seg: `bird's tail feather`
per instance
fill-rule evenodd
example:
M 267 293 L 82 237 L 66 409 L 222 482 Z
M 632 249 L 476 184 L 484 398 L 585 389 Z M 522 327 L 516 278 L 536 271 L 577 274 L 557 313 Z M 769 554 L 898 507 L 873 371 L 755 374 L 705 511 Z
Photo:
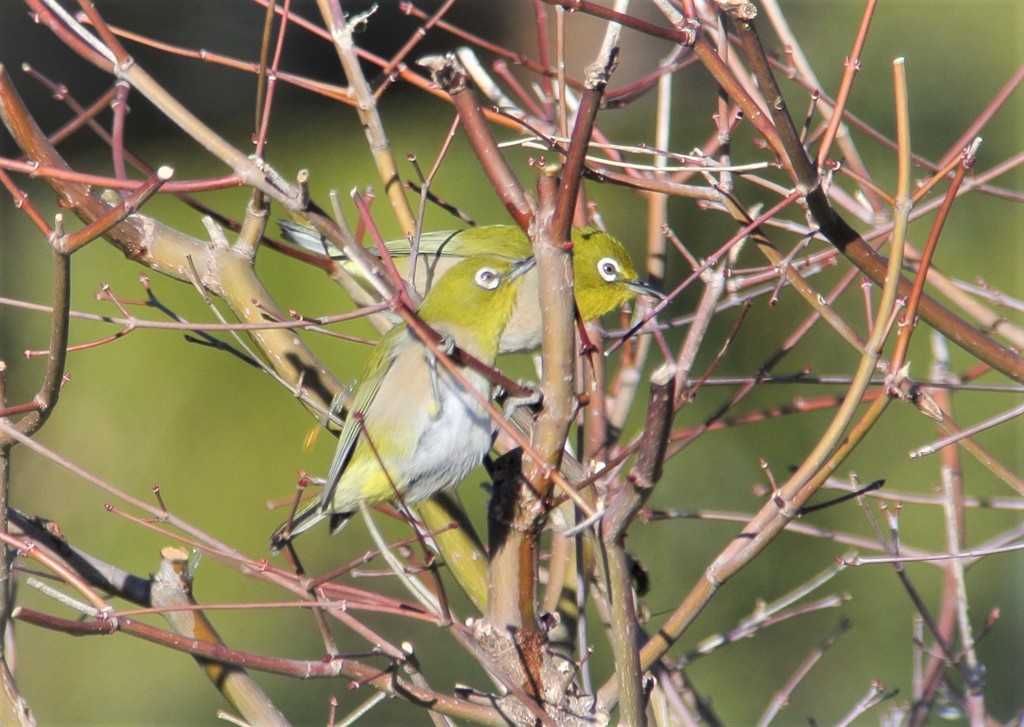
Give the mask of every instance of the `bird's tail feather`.
M 330 531 L 332 535 L 336 534 L 346 526 L 355 513 L 351 512 L 344 513 L 335 513 L 330 515 L 329 519 Z
M 289 220 L 278 220 L 278 224 L 281 229 L 282 235 L 285 241 L 309 252 L 321 255 L 325 255 L 336 260 L 342 260 L 347 258 L 343 252 L 314 229 L 306 225 Z
M 305 507 L 294 515 L 289 521 L 284 523 L 275 530 L 271 537 L 271 544 L 273 552 L 278 552 L 284 545 L 290 542 L 296 536 L 311 528 L 326 517 L 326 513 L 321 510 L 319 498 Z
M 330 513 L 321 509 L 321 502 L 317 500 L 301 510 L 288 522 L 278 527 L 271 536 L 271 545 L 273 552 L 277 552 L 294 538 L 310 529 L 326 518 L 329 519 L 330 530 L 331 534 L 336 534 L 346 525 L 354 513 Z

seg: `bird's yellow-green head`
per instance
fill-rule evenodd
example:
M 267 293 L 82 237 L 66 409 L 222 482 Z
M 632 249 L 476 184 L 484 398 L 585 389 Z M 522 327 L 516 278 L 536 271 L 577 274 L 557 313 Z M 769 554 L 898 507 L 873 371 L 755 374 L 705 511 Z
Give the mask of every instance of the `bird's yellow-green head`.
M 475 255 L 459 261 L 433 286 L 425 298 L 418 312 L 421 318 L 445 334 L 453 336 L 459 345 L 483 360 L 493 362 L 499 350 L 501 337 L 512 315 L 525 274 L 535 266 L 533 258 L 514 260 L 493 255 Z
M 662 298 L 663 294 L 640 280 L 631 258 L 622 243 L 605 232 L 592 228 L 575 228 L 572 232 L 576 303 L 582 319 L 588 321 L 599 317 L 622 306 L 639 294 Z

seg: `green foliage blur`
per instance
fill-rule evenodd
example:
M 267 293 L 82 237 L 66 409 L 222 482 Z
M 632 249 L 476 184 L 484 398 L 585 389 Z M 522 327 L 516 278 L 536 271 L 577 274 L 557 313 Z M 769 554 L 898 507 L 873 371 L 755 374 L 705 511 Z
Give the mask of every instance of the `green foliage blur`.
M 114 341 L 71 354 L 60 406 L 37 439 L 84 469 L 144 499 L 158 483 L 169 509 L 246 553 L 269 558 L 268 537 L 287 510 L 268 511 L 264 503 L 290 497 L 299 471 L 326 473 L 335 440 L 325 435 L 307 452 L 302 441 L 313 421 L 288 393 L 258 370 L 223 352 L 187 342 L 180 332 L 137 330 Z M 853 625 L 797 689 L 777 724 L 832 723 L 878 680 L 907 698 L 911 689 L 913 608 L 888 566 L 847 569 L 826 590 L 852 596 L 841 607 L 788 622 L 694 662 L 687 673 L 727 724 L 750 724 L 798 665 L 845 617 Z M 1014 0 L 939 3 L 919 1 L 879 6 L 851 101 L 852 113 L 892 135 L 892 58 L 907 58 L 915 151 L 933 160 L 945 151 L 1024 60 L 1024 9 Z M 79 639 L 20 625 L 15 628 L 18 681 L 41 724 L 212 724 L 225 705 L 190 657 L 121 635 Z M 650 507 L 750 513 L 761 504 L 762 456 L 779 477 L 798 464 L 832 415 L 827 411 L 707 434 L 671 462 Z M 339 189 L 350 213 L 347 190 L 376 186 L 375 218 L 386 236 L 395 234 L 354 110 L 280 85 L 271 126 L 268 161 L 287 176 L 309 169 L 313 197 L 325 206 L 329 189 Z M 153 571 L 167 538 L 103 510 L 110 498 L 48 460 L 17 447 L 13 454 L 13 505 L 55 520 L 76 546 L 140 575 Z M 1024 555 L 988 557 L 967 573 L 976 630 L 992 609 L 1002 610 L 995 632 L 979 644 L 990 713 L 1003 720 L 1022 709 L 1018 669 L 1024 645 Z M 987 281 L 1010 296 L 1024 297 L 1020 255 L 1024 213 L 1011 203 L 973 195 L 954 208 L 936 264 L 954 277 L 983 271 Z M 788 533 L 724 589 L 672 653 L 676 657 L 832 564 L 845 547 Z M 651 576 L 648 629 L 653 631 L 737 530 L 737 523 L 679 519 L 634 526 L 629 544 Z M 117 308 L 94 297 L 105 283 L 120 298 L 145 299 L 138 276 L 148 274 L 154 296 L 187 320 L 214 320 L 194 289 L 127 263 L 113 248 L 96 242 L 73 258 L 74 310 L 117 316 Z M 906 452 L 936 437 L 926 420 L 904 407 L 893 407 L 867 444 L 843 468 L 866 482 L 882 478 L 899 490 L 931 494 L 939 481 L 935 459 L 908 460 Z M 255 83 L 251 75 L 140 52 L 186 103 L 195 87 L 230 88 L 196 110 L 225 136 L 248 149 Z M 194 47 L 233 46 L 242 57 L 256 58 L 261 8 L 236 1 L 219 8 L 181 2 L 173 31 L 162 17 L 132 16 L 133 28 Z M 282 609 L 212 612 L 213 621 L 232 648 L 304 659 L 317 659 L 324 647 L 307 612 Z M 860 17 L 861 3 L 804 2 L 782 3 L 825 89 L 834 94 Z M 50 301 L 49 254 L 44 241 L 5 194 L 0 199 L 0 296 L 44 304 Z M 411 153 L 429 170 L 454 117 L 446 103 L 398 84 L 381 99 L 382 114 L 399 159 Z M 312 317 L 344 311 L 349 303 L 325 275 L 269 250 L 262 250 L 257 270 L 280 304 Z M 172 164 L 179 180 L 227 172 L 134 97 L 129 147 L 152 165 Z M 45 363 L 20 353 L 47 347 L 48 316 L 0 305 L 0 360 L 8 365 L 8 400 L 18 403 L 33 395 Z M 0 57 L 23 92 L 34 83 L 15 70 L 23 57 L 76 92 L 77 65 L 46 66 L 56 40 L 26 19 L 19 3 L 0 9 Z M 441 690 L 479 670 L 433 626 L 358 613 L 394 641 L 411 640 L 431 685 Z M 431 190 L 482 223 L 509 221 L 459 134 Z M 373 694 L 341 682 L 308 682 L 255 675 L 293 724 L 324 724 L 332 694 L 342 715 Z M 807 311 L 786 291 L 775 310 L 758 301 L 717 374 L 749 376 L 768 355 L 761 330 L 789 330 Z M 196 573 L 196 597 L 211 604 L 282 600 L 286 595 L 208 559 Z M 608 228 L 642 259 L 646 201 L 628 190 L 588 185 Z M 733 223 L 680 198 L 670 201 L 672 226 L 697 255 L 716 250 L 734 231 Z M 319 573 L 356 558 L 372 546 L 360 522 L 335 539 L 320 531 L 303 536 L 298 548 L 310 573 Z M 676 101 L 673 147 L 683 151 L 700 144 L 711 129 L 706 80 L 689 75 Z M 981 169 L 1020 152 L 1024 139 L 1024 99 L 1019 91 L 982 132 Z M 823 330 L 792 352 L 783 372 L 848 373 L 854 355 Z M 604 111 L 598 123 L 615 142 L 632 143 L 652 138 L 650 95 L 625 111 Z M 354 378 L 369 349 L 359 344 L 307 334 L 303 336 L 343 381 Z M 513 13 L 533 13 L 524 1 L 496 29 L 487 23 L 496 14 L 472 3 L 457 3 L 459 23 L 511 45 L 524 42 Z M 940 551 L 944 542 L 941 512 L 907 507 L 902 523 L 905 541 Z M 80 131 L 61 147 L 76 167 L 107 174 L 110 158 L 88 132 Z M 207 236 L 195 211 L 160 196 L 143 211 L 200 238 Z M 1022 470 L 1022 428 L 1016 424 L 978 438 L 1012 469 Z M 851 503 L 807 517 L 807 523 L 872 536 L 862 513 Z M 1019 519 L 1006 510 L 971 510 L 966 528 L 975 546 Z M 960 421 L 973 422 L 1008 408 L 1006 396 L 970 393 L 957 400 Z M 662 53 L 626 33 L 618 86 Z M 395 700 L 374 708 L 369 724 L 426 723 L 425 714 Z M 855 132 L 876 179 L 891 186 L 895 171 L 891 154 Z M 706 389 L 676 420 L 676 427 L 699 423 L 731 390 Z M 483 529 L 486 499 L 480 471 L 459 488 L 471 515 Z M 990 474 L 968 465 L 967 491 L 978 497 L 1010 495 Z M 241 189 L 204 196 L 206 202 L 228 215 L 242 216 L 248 195 Z M 76 319 L 71 344 L 91 343 L 117 332 L 117 326 Z M 296 60 L 336 83 L 342 77 L 328 47 Z M 932 604 L 942 580 L 939 569 L 922 563 L 907 569 Z M 710 333 L 697 372 L 710 361 L 733 319 L 724 314 Z M 743 405 L 745 412 L 789 400 L 794 394 L 766 387 Z M 16 601 L 41 611 L 59 610 L 52 601 L 22 586 Z M 56 213 L 44 184 L 21 178 L 34 203 Z M 600 36 L 574 35 L 578 74 Z M 911 359 L 915 374 L 925 376 L 929 353 L 923 331 Z M 425 229 L 459 227 L 447 213 L 428 206 Z M 405 596 L 391 578 L 366 577 L 353 584 Z M 56 103 L 33 91 L 33 108 L 53 123 Z M 364 652 L 366 643 L 336 628 L 341 651 Z M 529 188 L 528 151 L 510 150 L 509 155 Z M 666 289 L 689 274 L 683 259 L 671 259 Z M 599 648 L 591 666 L 599 683 L 613 668 Z M 807 93 L 786 85 L 794 116 L 802 115 Z M 334 327 L 347 334 L 374 337 L 368 325 L 358 322 Z M 513 376 L 529 376 L 529 361 L 522 357 L 505 362 Z M 688 314 L 695 299 L 684 295 L 670 313 Z M 1019 190 L 1024 180 L 1019 169 L 999 182 Z M 827 272 L 814 282 L 823 290 L 839 273 Z M 95 88 L 98 72 L 85 72 L 83 87 Z M 469 616 L 471 607 L 456 600 L 457 612 Z M 912 231 L 923 239 L 929 219 Z M 602 639 L 595 614 L 591 638 Z M 109 13 L 130 11 L 113 2 Z M 3 154 L 15 154 L 4 136 Z

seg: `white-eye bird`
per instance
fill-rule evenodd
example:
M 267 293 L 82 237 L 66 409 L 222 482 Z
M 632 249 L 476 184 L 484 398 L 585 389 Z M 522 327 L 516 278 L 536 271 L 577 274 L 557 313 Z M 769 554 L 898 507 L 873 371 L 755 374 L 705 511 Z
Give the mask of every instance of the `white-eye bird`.
M 630 256 L 622 243 L 603 231 L 593 228 L 575 228 L 572 232 L 576 303 L 582 320 L 590 321 L 620 307 L 638 294 L 662 298 L 663 294 L 640 280 Z M 511 260 L 522 260 L 533 255 L 529 238 L 519 227 L 508 225 L 488 225 L 453 231 L 424 233 L 419 238 L 416 270 L 411 283 L 423 295 L 453 266 L 462 260 L 475 255 L 495 255 Z M 542 333 L 539 297 L 539 274 L 534 270 L 524 275 L 513 314 L 500 340 L 499 354 L 536 350 L 540 346 Z M 308 251 L 331 257 L 344 266 L 349 265 L 343 252 L 320 236 L 313 228 L 294 222 L 280 219 L 279 224 L 287 241 Z M 386 246 L 399 272 L 408 279 L 411 245 L 407 239 L 388 241 Z M 357 305 L 368 306 L 378 302 L 372 287 L 366 282 L 365 297 L 354 301 Z M 358 278 L 360 274 L 354 264 L 349 271 Z
M 396 493 L 411 504 L 458 484 L 490 449 L 495 426 L 485 407 L 436 358 L 436 354 L 404 324 L 389 331 L 374 348 L 355 387 L 353 404 L 341 430 L 338 446 L 319 501 L 308 506 L 275 532 L 271 539 L 276 548 L 327 517 L 333 533 L 339 531 L 364 501 L 371 504 L 395 499 Z M 476 256 L 457 263 L 429 290 L 418 312 L 420 317 L 450 342 L 489 366 L 494 364 L 501 336 L 510 318 L 526 271 L 535 265 L 532 257 L 518 262 L 495 256 Z M 491 383 L 479 372 L 463 367 L 460 372 L 470 387 L 487 401 L 491 398 Z

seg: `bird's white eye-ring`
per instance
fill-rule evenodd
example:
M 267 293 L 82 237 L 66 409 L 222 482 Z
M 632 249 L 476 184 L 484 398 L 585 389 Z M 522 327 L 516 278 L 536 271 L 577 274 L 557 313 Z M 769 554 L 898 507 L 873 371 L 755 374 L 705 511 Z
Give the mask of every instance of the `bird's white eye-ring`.
M 600 276 L 607 282 L 615 282 L 621 275 L 621 269 L 618 261 L 613 258 L 605 257 L 599 260 L 597 267 Z
M 474 278 L 475 283 L 480 287 L 486 290 L 493 290 L 497 288 L 500 283 L 500 274 L 493 267 L 485 266 L 478 269 Z

